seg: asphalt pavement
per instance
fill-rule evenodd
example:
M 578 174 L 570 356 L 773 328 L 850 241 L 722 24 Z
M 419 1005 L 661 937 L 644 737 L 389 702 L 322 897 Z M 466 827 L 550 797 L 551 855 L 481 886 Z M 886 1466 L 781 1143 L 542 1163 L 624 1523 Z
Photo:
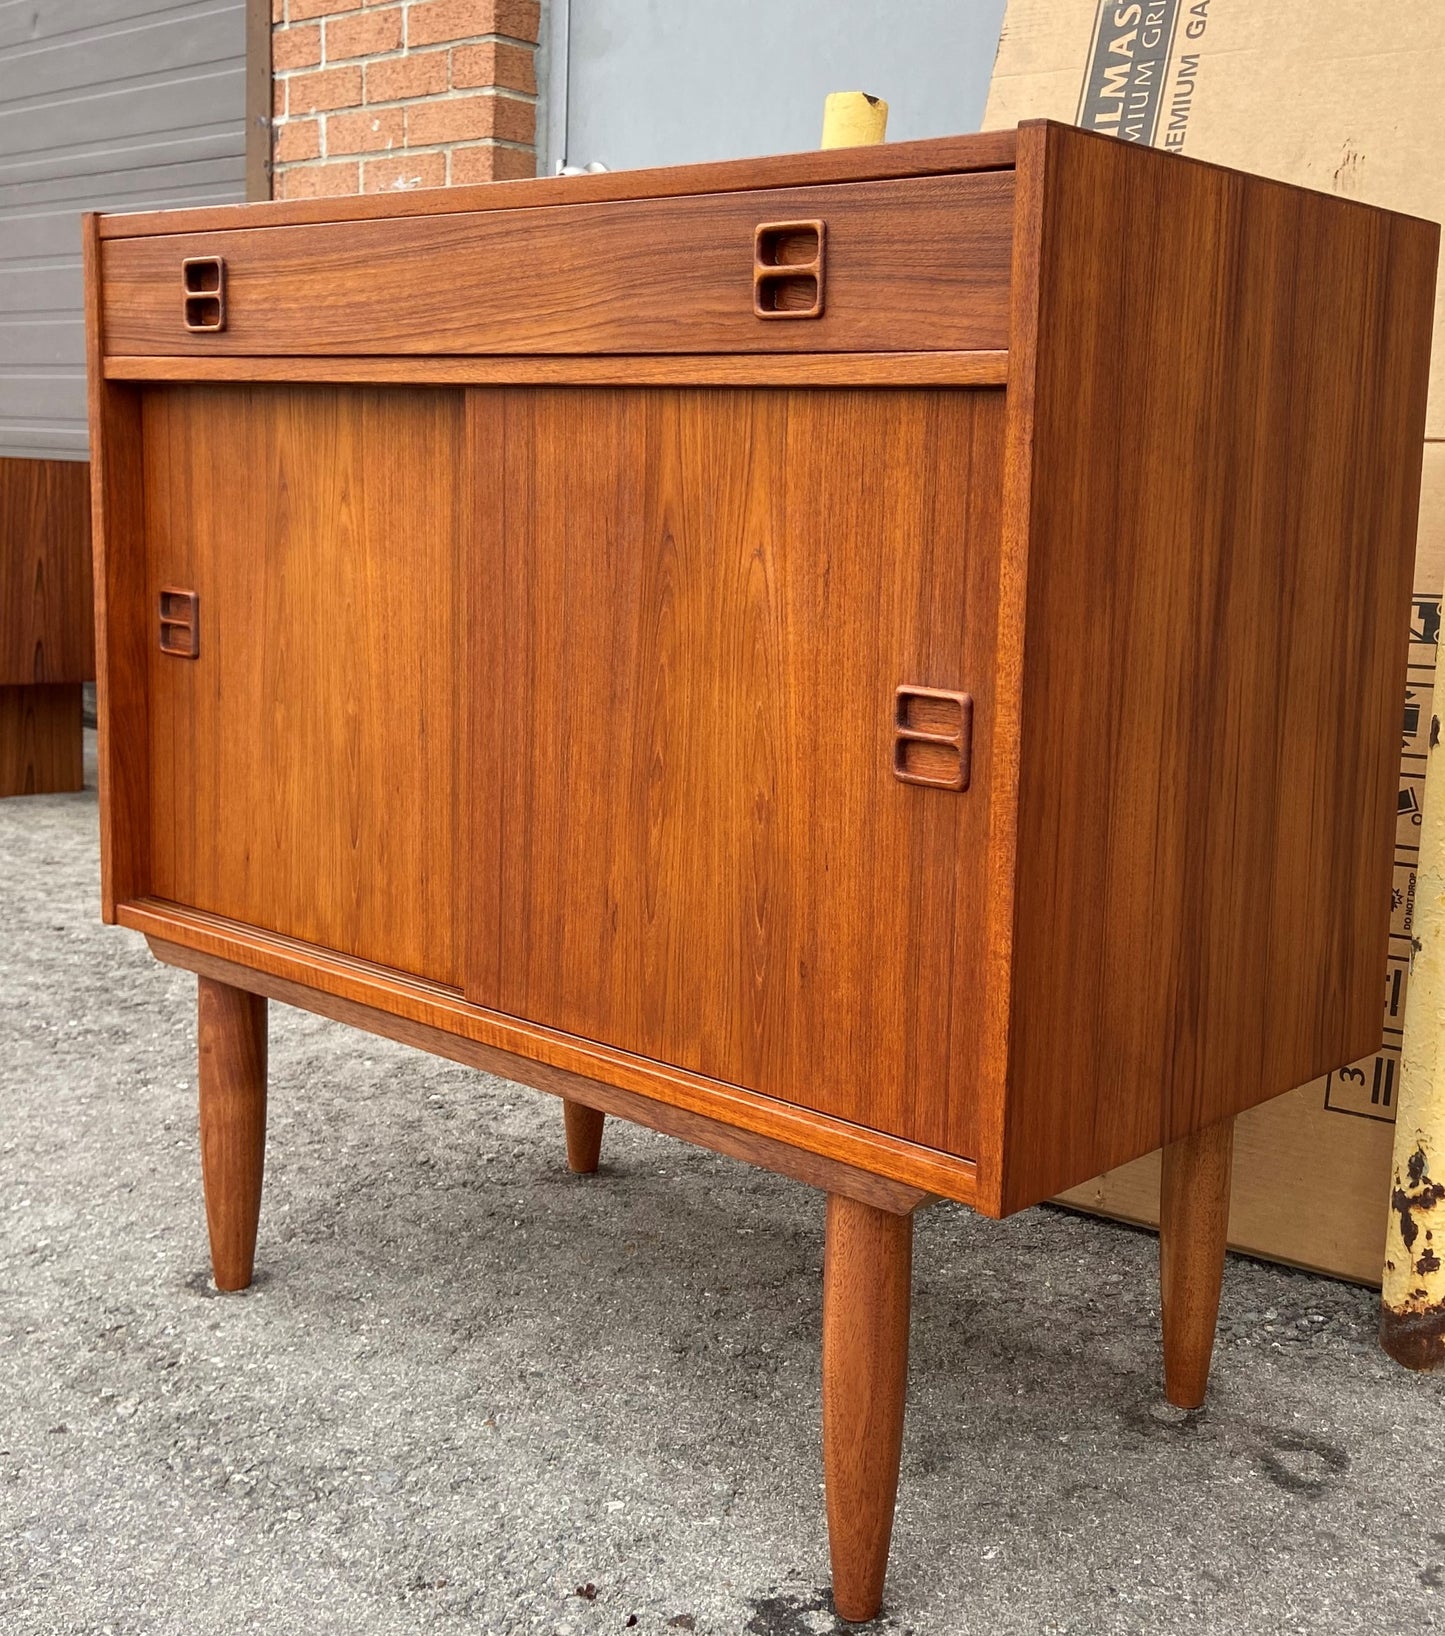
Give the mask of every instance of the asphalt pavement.
M 155 964 L 139 937 L 98 923 L 97 813 L 94 790 L 0 803 L 0 1631 L 11 1636 L 398 1636 L 408 1632 L 819 1635 L 840 1628 L 830 1611 L 818 1433 L 822 1199 L 806 1188 L 609 1120 L 599 1177 L 567 1175 L 559 1105 L 548 1097 L 273 1005 L 268 1166 L 255 1286 L 237 1297 L 210 1287 L 194 1122 L 194 980 Z M 924 1213 L 917 1230 L 910 1406 L 885 1616 L 872 1628 L 895 1633 L 1406 1633 L 1445 1624 L 1445 1378 L 1409 1375 L 1377 1349 L 1373 1292 L 1231 1257 L 1209 1407 L 1192 1417 L 1167 1410 L 1161 1393 L 1155 1242 L 1140 1232 L 1044 1208 L 997 1225 L 944 1205 Z

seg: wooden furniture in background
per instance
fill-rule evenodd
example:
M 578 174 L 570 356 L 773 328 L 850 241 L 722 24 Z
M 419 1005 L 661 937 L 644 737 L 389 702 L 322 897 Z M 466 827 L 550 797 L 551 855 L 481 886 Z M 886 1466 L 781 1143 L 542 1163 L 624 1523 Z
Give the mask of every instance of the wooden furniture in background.
M 881 1597 L 903 1414 L 913 1210 L 939 1194 L 998 1217 L 1166 1145 L 1165 1321 L 1169 1394 L 1186 1405 L 1203 1395 L 1219 1287 L 1232 1115 L 1378 1045 L 1398 721 L 1437 233 L 1432 225 L 1043 123 L 1012 134 L 420 195 L 90 219 L 87 248 L 100 611 L 104 912 L 202 979 L 206 1177 L 218 1282 L 246 1273 L 263 1144 L 264 1055 L 254 994 L 291 1002 L 563 1096 L 571 1167 L 592 1170 L 606 1112 L 766 1165 L 828 1191 L 824 1440 L 837 1601 L 846 1618 L 871 1617 Z M 187 328 L 183 264 L 223 261 L 223 328 Z
M 86 462 L 0 457 L 0 797 L 77 790 L 83 786 L 82 684 L 94 678 L 90 496 L 90 474 Z

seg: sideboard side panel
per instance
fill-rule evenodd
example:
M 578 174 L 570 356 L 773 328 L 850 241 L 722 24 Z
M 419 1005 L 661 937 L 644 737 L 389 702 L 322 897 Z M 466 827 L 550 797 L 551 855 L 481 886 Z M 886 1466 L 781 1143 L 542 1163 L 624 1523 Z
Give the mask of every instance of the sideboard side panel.
M 1292 1087 L 1378 1047 L 1389 906 L 1401 706 L 1437 236 L 1432 225 L 1058 127 L 1049 127 L 1041 256 L 1005 1208 L 1018 1208 Z
M 152 891 L 156 896 L 447 984 L 459 983 L 455 926 L 459 662 L 458 555 L 460 547 L 462 395 L 449 390 L 298 386 L 152 387 L 144 401 Z M 194 659 L 161 652 L 156 624 L 159 598 L 167 586 L 196 593 L 198 654 Z
M 143 514 L 140 388 L 105 380 L 99 217 L 88 213 L 81 222 L 84 270 L 97 706 L 102 917 L 113 924 L 118 903 L 149 892 L 148 668 L 145 641 L 145 551 Z

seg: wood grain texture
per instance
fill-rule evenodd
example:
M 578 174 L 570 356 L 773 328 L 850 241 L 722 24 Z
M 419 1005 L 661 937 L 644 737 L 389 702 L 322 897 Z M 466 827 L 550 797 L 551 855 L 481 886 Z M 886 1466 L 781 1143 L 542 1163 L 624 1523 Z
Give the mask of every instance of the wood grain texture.
M 1007 346 L 1007 302 L 1013 202 L 1013 174 L 993 172 L 829 188 L 712 195 L 642 204 L 622 202 L 498 214 L 450 215 L 108 241 L 103 248 L 106 346 L 109 355 L 654 353 L 998 350 Z M 795 214 L 828 218 L 827 307 L 817 320 L 768 323 L 753 312 L 753 243 L 757 224 Z M 181 322 L 181 262 L 192 256 L 219 256 L 225 261 L 226 325 L 217 333 L 193 334 Z
M 1000 253 L 1007 391 L 864 385 L 835 372 L 922 369 L 916 358 L 798 354 L 799 382 L 782 386 L 783 356 L 265 358 L 193 362 L 276 374 L 269 384 L 92 382 L 107 466 L 97 492 L 124 522 L 106 562 L 109 712 L 129 711 L 131 752 L 105 758 L 108 894 L 180 901 L 299 940 L 282 963 L 498 1044 L 742 1123 L 1004 1213 L 1220 1117 L 1360 1050 L 1375 1025 L 1395 739 L 1434 231 L 1420 223 L 1053 127 L 1019 133 L 1019 178 L 985 174 L 829 186 L 855 200 L 1013 187 L 1019 220 Z M 416 209 L 354 220 L 324 205 L 247 240 L 333 232 L 352 246 L 348 278 L 375 271 L 362 228 L 419 266 L 442 231 L 468 244 L 478 222 L 548 220 L 542 268 L 582 267 L 594 290 L 577 345 L 638 320 L 644 245 L 674 256 L 676 221 L 745 222 L 746 303 L 756 221 L 817 219 L 812 185 L 755 194 L 643 183 L 639 199 L 572 193 L 577 208 Z M 899 683 L 971 693 L 974 775 L 965 794 L 899 787 L 888 762 L 889 704 Z M 152 600 L 160 577 L 201 592 L 201 659 L 159 666 Z M 577 227 L 612 209 L 637 225 L 628 253 L 588 268 Z M 278 945 L 228 930 L 224 949 L 271 963 Z M 231 632 L 217 689 L 208 629 L 220 608 Z M 89 317 L 95 370 L 107 353 L 98 299 Z M 423 307 L 413 344 L 445 345 Z M 389 984 L 377 963 L 442 985 Z M 408 368 L 456 389 L 397 386 Z M 407 307 L 378 276 L 396 332 Z M 146 514 L 137 466 L 146 402 Z M 828 224 L 828 314 L 839 266 Z M 200 229 L 166 237 L 206 252 Z
M 1227 1244 L 1234 1124 L 1232 1116 L 1167 1145 L 1162 1152 L 1159 1253 L 1166 1397 L 1171 1404 L 1184 1409 L 1199 1408 L 1206 1397 Z
M 82 216 L 97 698 L 102 918 L 113 924 L 117 903 L 148 891 L 150 802 L 146 588 L 141 440 L 140 390 L 104 380 L 104 348 L 98 215 Z
M 164 656 L 153 627 L 148 640 L 151 888 L 159 895 L 446 983 L 458 981 L 456 839 L 458 834 L 459 550 L 463 504 L 460 395 L 431 391 L 256 386 L 147 388 L 144 406 L 148 624 L 154 627 L 161 587 L 191 588 L 199 598 L 200 658 Z
M 271 226 L 513 210 L 628 200 L 655 200 L 761 189 L 797 188 L 838 183 L 1012 169 L 1015 150 L 1014 131 L 999 131 L 828 152 L 810 151 L 797 154 L 679 166 L 329 199 L 273 202 L 263 205 L 201 207 L 109 215 L 101 219 L 101 236 L 110 239 L 225 230 L 237 224 Z
M 564 1100 L 564 1119 L 566 1146 L 569 1170 L 576 1174 L 593 1174 L 598 1170 L 605 1120 L 605 1113 L 569 1098 Z
M 107 380 L 225 382 L 277 381 L 415 385 L 730 386 L 1003 386 L 1008 380 L 1008 352 L 1006 351 L 935 352 L 654 355 L 379 358 L 336 357 L 111 357 L 104 362 Z
M 1016 202 L 1010 288 L 1010 373 L 1001 476 L 994 713 L 985 880 L 982 898 L 986 970 L 980 1011 L 979 1140 L 979 1208 L 992 1216 L 1002 1215 L 1007 1116 L 1009 1043 L 1012 1018 L 1014 924 L 1017 899 L 1017 853 L 1021 723 L 1033 469 L 1041 240 L 1048 127 L 1037 123 L 1019 128 L 1017 142 Z
M 199 1123 L 203 1179 L 214 1280 L 218 1289 L 230 1292 L 248 1287 L 252 1279 L 263 1179 L 267 1099 L 267 1000 L 204 975 L 198 979 Z
M 23 686 L 0 686 L 0 798 L 80 790 L 83 786 L 82 689 L 77 682 Z
M 469 996 L 482 1005 L 967 1158 L 975 1152 L 981 957 L 980 897 L 987 837 L 1002 397 L 992 392 L 515 391 L 470 394 L 470 456 L 478 491 L 502 498 L 472 581 L 472 670 L 496 681 L 472 715 Z M 971 787 L 963 793 L 903 786 L 892 776 L 894 694 L 901 681 L 966 690 L 975 698 Z
M 89 466 L 82 461 L 0 458 L 0 686 L 89 681 L 95 676 Z
M 909 1214 L 933 1201 L 931 1190 L 888 1177 L 889 1159 L 865 1134 L 829 1127 L 814 1117 L 803 1127 L 792 1110 L 779 1109 L 775 1121 L 755 1101 L 647 1077 L 647 1065 L 631 1076 L 624 1065 L 582 1051 L 547 1050 L 552 1043 L 452 1002 L 427 996 L 424 986 L 377 973 L 369 984 L 361 968 L 339 983 L 333 963 L 271 957 L 253 940 L 211 938 L 214 944 L 244 955 L 242 959 L 224 958 L 193 945 L 204 940 L 191 920 L 125 908 L 123 918 L 145 932 L 153 955 L 166 963 L 336 1020 L 563 1098 L 600 1114 L 613 1115 L 890 1213 Z M 606 1081 L 554 1065 L 551 1055 L 608 1076 Z M 268 967 L 306 971 L 312 982 L 297 982 Z M 955 1167 L 951 1174 L 956 1194 L 967 1167 Z M 629 1081 L 647 1086 L 646 1095 L 625 1087 Z M 191 937 L 190 944 L 172 941 L 177 935 Z M 489 1042 L 507 1040 L 513 1050 Z M 371 1003 L 347 996 L 366 995 Z
M 823 1433 L 838 1612 L 859 1620 L 879 1610 L 897 1482 L 907 1364 L 912 1211 L 934 1193 L 1002 1214 L 1166 1143 L 1162 1279 L 1170 1397 L 1202 1399 L 1219 1284 L 1232 1113 L 1376 1043 L 1404 643 L 1437 232 L 1425 224 L 1042 124 L 1008 137 L 464 192 L 87 223 L 108 911 L 202 981 L 202 1121 L 225 1208 L 217 1279 L 249 1278 L 264 1124 L 264 994 L 563 1096 L 574 1166 L 594 1167 L 605 1114 L 622 1116 L 827 1189 Z M 809 221 L 826 293 L 818 318 L 753 316 L 755 227 Z M 930 709 L 972 726 L 967 788 L 910 788 L 893 775 L 899 687 Z M 179 326 L 179 261 L 224 255 L 229 328 L 201 338 Z M 197 593 L 199 657 L 163 657 L 156 642 L 159 588 Z
M 1391 879 L 1399 732 L 1437 234 L 1432 225 L 1055 126 L 1048 128 L 1040 226 L 1010 1059 L 1001 1207 L 1016 1209 L 1305 1081 L 1378 1046 Z
M 854 1622 L 873 1620 L 881 1606 L 897 1491 L 907 1385 L 913 1222 L 911 1215 L 892 1215 L 832 1194 L 827 1202 L 824 1274 L 822 1376 L 824 1469 L 835 1609 L 843 1619 Z

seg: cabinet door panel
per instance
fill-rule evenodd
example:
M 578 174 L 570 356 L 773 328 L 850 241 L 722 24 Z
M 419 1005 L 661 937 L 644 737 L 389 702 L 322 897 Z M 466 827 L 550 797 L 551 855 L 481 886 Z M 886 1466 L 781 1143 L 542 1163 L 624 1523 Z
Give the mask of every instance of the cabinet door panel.
M 479 1003 L 970 1157 L 977 1153 L 975 1105 L 983 976 L 983 893 L 989 793 L 1003 392 L 497 388 L 468 394 L 475 487 L 494 520 L 479 533 L 470 618 L 477 687 L 471 697 L 469 994 Z M 894 776 L 895 691 L 902 683 L 968 692 L 974 704 L 970 783 L 965 791 L 908 785 Z
M 450 984 L 459 983 L 455 921 L 458 618 L 455 613 L 463 404 L 459 393 L 388 389 L 231 386 L 158 389 L 146 393 L 143 428 L 148 604 L 152 619 L 167 585 L 196 592 L 199 657 L 179 659 L 151 648 L 152 889 L 157 895 Z

